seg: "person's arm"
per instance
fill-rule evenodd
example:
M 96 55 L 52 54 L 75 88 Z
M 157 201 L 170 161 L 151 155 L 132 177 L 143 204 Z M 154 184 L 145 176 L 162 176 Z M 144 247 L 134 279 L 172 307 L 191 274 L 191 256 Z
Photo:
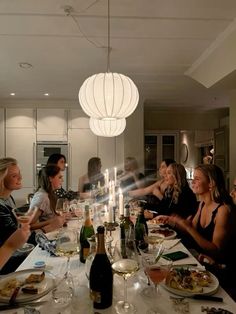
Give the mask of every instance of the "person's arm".
M 2 268 L 15 251 L 16 250 L 22 246 L 27 240 L 30 234 L 30 228 L 28 224 L 24 224 L 22 228 L 17 229 L 4 243 L 0 249 L 0 269 Z
M 192 222 L 188 221 L 187 219 L 183 219 L 179 217 L 174 217 L 173 219 L 176 227 L 184 231 L 190 235 L 195 241 L 203 250 L 205 252 L 216 259 L 219 258 L 225 246 L 228 239 L 228 235 L 230 235 L 229 225 L 230 219 L 230 211 L 229 206 L 223 205 L 219 207 L 216 217 L 215 227 L 214 229 L 212 241 L 209 241 L 202 236 L 196 229 Z
M 86 175 L 83 175 L 83 176 L 79 178 L 78 186 L 78 190 L 79 192 L 83 192 L 85 181 L 86 183 Z
M 155 183 L 151 185 L 144 188 L 142 188 L 134 190 L 128 192 L 129 196 L 133 197 L 137 197 L 144 196 L 149 194 L 153 194 L 152 193 L 156 185 L 156 181 Z

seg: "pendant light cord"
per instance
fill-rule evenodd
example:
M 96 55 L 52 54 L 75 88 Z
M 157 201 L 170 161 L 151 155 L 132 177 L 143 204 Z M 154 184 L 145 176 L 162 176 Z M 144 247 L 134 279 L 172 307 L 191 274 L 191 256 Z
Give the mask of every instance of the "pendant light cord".
M 110 71 L 110 50 L 111 52 L 110 43 L 110 0 L 108 0 L 108 41 L 107 56 L 107 73 L 111 72 Z

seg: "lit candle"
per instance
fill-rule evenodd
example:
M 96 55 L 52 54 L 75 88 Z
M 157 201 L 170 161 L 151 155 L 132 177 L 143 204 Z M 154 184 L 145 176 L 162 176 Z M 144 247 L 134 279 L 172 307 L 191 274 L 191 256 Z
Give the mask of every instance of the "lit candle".
M 117 169 L 118 168 L 114 167 L 114 181 L 115 187 L 117 184 Z
M 113 204 L 112 195 L 110 195 L 108 205 L 109 216 L 108 217 L 108 222 L 111 223 L 113 222 Z
M 113 206 L 116 206 L 116 198 L 115 187 L 115 183 L 113 180 L 111 184 L 112 190 L 112 196 L 113 202 Z
M 123 198 L 122 189 L 119 189 L 119 212 L 120 216 L 124 215 L 124 205 Z

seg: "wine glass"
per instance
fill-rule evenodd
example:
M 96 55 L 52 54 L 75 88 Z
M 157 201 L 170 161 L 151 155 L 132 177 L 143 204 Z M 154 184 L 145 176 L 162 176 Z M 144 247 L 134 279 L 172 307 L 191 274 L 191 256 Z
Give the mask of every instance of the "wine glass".
M 172 261 L 168 259 L 162 259 L 161 256 L 161 248 L 159 248 L 163 245 L 161 245 L 153 252 L 148 252 L 150 253 L 143 252 L 140 250 L 142 258 L 142 262 L 144 269 L 145 274 L 149 277 L 154 286 L 145 288 L 142 292 L 145 297 L 152 298 L 154 306 L 147 311 L 146 314 L 159 314 L 163 313 L 162 310 L 155 305 L 155 301 L 160 299 L 158 298 L 160 294 L 159 284 L 166 279 L 167 276 L 170 270 L 172 265 Z
M 73 277 L 70 271 L 70 258 L 76 254 L 78 253 L 79 249 L 78 238 L 78 234 L 76 229 L 62 228 L 59 233 L 57 238 L 56 245 L 56 251 L 57 255 L 62 256 L 66 256 L 67 258 L 67 262 L 66 271 L 64 275 L 64 278 L 68 281 L 68 285 L 70 285 L 72 289 L 74 288 L 73 279 Z
M 57 214 L 62 216 L 63 214 L 68 213 L 69 213 L 69 209 L 70 205 L 68 200 L 64 198 L 58 198 L 56 204 L 55 211 Z
M 78 200 L 77 201 L 74 205 L 74 213 L 77 218 L 78 218 L 79 228 L 80 230 L 84 219 L 84 208 L 86 203 L 84 201 Z
M 127 279 L 135 274 L 139 269 L 139 258 L 134 239 L 134 237 L 127 236 L 127 238 L 118 240 L 115 245 L 113 256 L 113 261 L 112 268 L 115 274 L 123 277 L 124 281 L 124 300 L 118 301 L 115 307 L 117 313 L 120 314 L 124 314 L 124 313 L 128 314 L 137 312 L 135 306 L 127 301 Z
M 30 224 L 34 217 L 37 211 L 38 207 L 34 206 L 33 207 L 25 206 L 24 207 L 18 208 L 13 208 L 13 210 L 12 211 L 15 216 L 20 224 L 23 225 L 27 223 L 28 224 Z

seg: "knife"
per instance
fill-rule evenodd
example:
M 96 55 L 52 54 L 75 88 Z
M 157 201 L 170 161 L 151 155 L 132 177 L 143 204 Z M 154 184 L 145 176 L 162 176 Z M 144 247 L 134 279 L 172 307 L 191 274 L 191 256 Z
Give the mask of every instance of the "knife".
M 23 308 L 27 306 L 34 307 L 36 307 L 47 303 L 48 302 L 46 299 L 45 301 L 31 302 L 14 303 L 10 304 L 0 304 L 0 311 L 4 311 L 10 309 Z
M 206 295 L 201 295 L 197 294 L 190 297 L 197 300 L 203 300 L 217 302 L 223 302 L 223 298 L 221 297 Z

